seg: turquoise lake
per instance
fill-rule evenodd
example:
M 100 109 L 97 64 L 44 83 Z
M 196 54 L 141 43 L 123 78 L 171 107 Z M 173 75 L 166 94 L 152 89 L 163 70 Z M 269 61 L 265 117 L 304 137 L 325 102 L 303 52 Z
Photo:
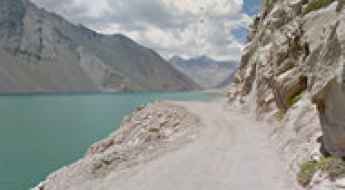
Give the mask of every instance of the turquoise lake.
M 136 107 L 157 100 L 207 100 L 210 98 L 208 94 L 203 92 L 191 92 L 187 93 L 141 93 L 97 94 L 75 95 L 41 95 L 19 96 L 0 96 L 0 190 L 26 190 L 36 185 L 45 178 L 48 174 L 65 165 L 70 164 L 82 157 L 90 145 L 99 140 L 105 137 L 118 128 L 120 123 L 125 115 L 135 110 Z

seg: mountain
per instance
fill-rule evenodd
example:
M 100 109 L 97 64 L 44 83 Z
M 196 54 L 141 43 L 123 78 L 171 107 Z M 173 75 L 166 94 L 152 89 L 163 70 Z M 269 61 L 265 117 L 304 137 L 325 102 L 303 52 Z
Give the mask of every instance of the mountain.
M 240 105 L 255 113 L 257 118 L 266 119 L 277 126 L 275 134 L 272 134 L 281 153 L 286 159 L 286 165 L 296 177 L 299 184 L 307 189 L 315 190 L 328 189 L 342 189 L 344 184 L 345 128 L 345 56 L 345 12 L 344 8 L 345 2 L 341 0 L 314 0 L 310 1 L 300 0 L 294 1 L 274 0 L 263 3 L 263 8 L 260 14 L 255 18 L 251 28 L 251 33 L 248 39 L 248 43 L 243 50 L 241 64 L 228 94 L 231 105 Z
M 222 172 L 226 177 L 218 190 L 232 185 L 241 189 L 278 189 L 341 190 L 345 187 L 345 42 L 345 0 L 265 0 L 260 14 L 254 18 L 247 44 L 243 50 L 239 68 L 236 72 L 228 94 L 228 105 L 220 105 L 221 109 L 215 109 L 214 102 L 205 107 L 193 103 L 189 109 L 205 118 L 208 126 L 206 134 L 210 141 L 206 141 L 211 148 L 204 146 L 194 138 L 192 148 L 174 152 L 177 157 L 166 157 L 153 161 L 150 168 L 140 167 L 124 175 L 132 177 L 118 180 L 122 173 L 111 174 L 107 173 L 111 169 L 124 167 L 118 163 L 135 158 L 121 153 L 118 149 L 123 150 L 118 144 L 129 142 L 124 148 L 139 146 L 140 141 L 130 139 L 139 133 L 126 137 L 118 133 L 92 147 L 90 153 L 84 159 L 51 175 L 40 185 L 38 189 L 59 189 L 55 186 L 67 186 L 74 183 L 78 189 L 83 184 L 81 190 L 99 185 L 100 189 L 112 189 L 115 181 L 126 187 L 136 187 L 140 184 L 144 184 L 149 188 L 154 186 L 162 188 L 158 182 L 175 182 L 181 179 L 188 182 L 181 185 L 185 189 L 199 189 L 205 187 L 214 188 L 221 177 L 213 181 L 202 174 L 214 172 L 214 176 Z M 231 160 L 221 164 L 221 161 L 229 157 L 229 153 L 234 153 L 233 158 L 241 158 L 234 165 L 234 177 L 230 178 L 227 171 L 219 172 L 210 165 L 209 169 L 205 164 L 216 157 L 217 166 L 231 166 Z M 164 125 L 170 121 L 162 120 L 161 125 L 152 124 L 151 134 L 146 142 L 151 142 L 155 139 L 160 140 L 167 136 L 159 134 L 172 134 L 172 132 L 164 132 Z M 257 178 L 247 179 L 251 172 L 264 172 L 254 176 L 270 176 L 272 168 L 274 175 L 262 180 Z M 206 156 L 194 156 L 194 149 L 211 156 L 202 162 L 195 162 Z M 187 171 L 195 171 L 188 180 L 180 174 Z M 173 165 L 173 175 L 169 175 L 170 168 L 163 170 L 163 175 L 154 173 Z M 263 126 L 253 122 L 252 115 L 258 120 L 263 120 Z M 122 129 L 128 134 L 136 128 L 129 124 L 130 129 Z M 224 185 L 228 179 L 232 179 L 241 177 L 228 185 Z M 163 116 L 161 110 L 156 113 L 159 118 L 173 118 Z M 184 163 L 189 162 L 185 167 L 175 160 L 182 159 Z M 139 125 L 142 124 L 136 118 L 132 120 Z M 215 134 L 209 132 L 220 126 Z M 146 114 L 143 118 L 156 118 Z M 235 151 L 228 151 L 235 144 Z M 140 160 L 144 154 L 136 154 Z M 89 182 L 93 175 L 96 180 Z M 174 57 L 175 62 L 182 58 Z M 235 115 L 226 112 L 230 109 Z M 216 150 L 209 154 L 208 149 Z M 244 155 L 242 150 L 249 150 Z M 297 182 L 301 187 L 294 187 Z M 148 152 L 152 155 L 154 148 Z M 169 156 L 175 154 L 169 151 Z M 224 153 L 220 158 L 218 153 Z M 100 184 L 107 180 L 111 182 Z M 213 148 L 220 144 L 220 148 Z M 106 176 L 104 180 L 98 178 Z M 284 177 L 291 177 L 294 181 Z M 254 128 L 257 132 L 251 133 Z M 139 110 L 137 114 L 144 113 Z M 205 142 L 205 137 L 200 142 Z M 241 164 L 245 167 L 237 167 Z M 127 183 L 135 181 L 139 183 Z M 262 136 L 261 132 L 267 135 Z M 205 166 L 200 170 L 200 166 Z
M 217 88 L 222 88 L 230 86 L 233 81 L 236 72 L 235 71 L 232 73 L 219 84 L 215 87 Z
M 188 76 L 205 89 L 209 89 L 218 87 L 222 87 L 230 84 L 232 79 L 233 74 L 237 68 L 237 63 L 234 61 L 217 61 L 205 56 L 196 57 L 188 59 L 185 59 L 178 56 L 175 56 L 170 59 L 170 63 L 175 66 L 178 70 L 182 72 Z
M 99 34 L 83 26 L 71 24 L 62 17 L 39 8 L 27 0 L 0 0 L 0 93 L 13 92 L 87 92 L 110 91 L 174 91 L 200 89 L 193 81 L 177 70 L 154 51 L 138 44 L 132 40 L 121 34 L 111 35 L 105 35 Z

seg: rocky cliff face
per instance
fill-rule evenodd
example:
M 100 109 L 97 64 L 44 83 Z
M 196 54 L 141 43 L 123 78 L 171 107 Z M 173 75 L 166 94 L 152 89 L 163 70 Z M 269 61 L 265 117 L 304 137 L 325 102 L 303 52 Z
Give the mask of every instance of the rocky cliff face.
M 136 43 L 123 35 L 101 35 L 82 26 L 75 26 L 59 16 L 39 8 L 27 0 L 0 0 L 0 92 L 60 92 L 111 91 L 170 90 L 188 90 L 200 88 L 194 82 L 178 71 L 155 52 Z
M 252 25 L 248 43 L 243 52 L 240 68 L 235 77 L 235 81 L 229 93 L 229 101 L 236 105 L 241 105 L 254 112 L 259 119 L 267 119 L 281 126 L 274 135 L 281 151 L 287 155 L 290 169 L 295 172 L 299 169 L 299 165 L 315 153 L 318 146 L 316 139 L 322 134 L 322 152 L 338 157 L 345 157 L 345 94 L 344 88 L 345 82 L 344 77 L 345 29 L 345 13 L 343 7 L 344 1 L 300 0 L 268 0 L 263 3 L 263 8 L 260 15 L 256 17 Z
M 194 58 L 186 59 L 176 56 L 174 56 L 170 61 L 174 67 L 183 73 L 188 76 L 205 89 L 224 87 L 230 84 L 232 79 L 233 79 L 233 75 L 237 68 L 238 63 L 234 61 L 217 61 L 205 56 L 196 57 Z

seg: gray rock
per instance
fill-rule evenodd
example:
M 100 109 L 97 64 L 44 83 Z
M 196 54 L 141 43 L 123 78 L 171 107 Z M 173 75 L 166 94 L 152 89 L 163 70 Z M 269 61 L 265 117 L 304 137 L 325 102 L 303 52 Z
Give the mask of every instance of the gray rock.
M 232 86 L 228 95 L 230 103 L 247 108 L 255 108 L 246 111 L 254 111 L 258 118 L 266 120 L 282 127 L 277 129 L 272 136 L 286 160 L 289 170 L 295 174 L 299 171 L 300 163 L 310 159 L 316 155 L 320 156 L 320 152 L 315 155 L 315 150 L 320 148 L 320 144 L 315 140 L 322 135 L 324 146 L 328 152 L 335 156 L 341 157 L 345 156 L 345 78 L 344 66 L 345 20 L 344 11 L 339 8 L 338 1 L 304 15 L 302 10 L 310 1 L 279 0 L 269 7 L 264 7 L 260 17 L 260 21 L 256 21 L 256 33 L 243 51 L 240 68 L 236 74 L 236 81 Z M 342 189 L 324 176 L 315 183 L 310 185 L 310 189 Z
M 336 187 L 341 189 L 345 189 L 345 178 L 341 179 L 337 179 L 335 182 L 335 185 Z
M 132 91 L 153 90 L 160 91 L 164 90 L 173 91 L 200 89 L 200 87 L 152 50 L 142 46 L 123 35 L 101 35 L 83 26 L 77 26 L 70 23 L 58 15 L 51 13 L 37 7 L 28 0 L 0 0 L 0 93 L 13 92 L 88 92 L 111 91 Z

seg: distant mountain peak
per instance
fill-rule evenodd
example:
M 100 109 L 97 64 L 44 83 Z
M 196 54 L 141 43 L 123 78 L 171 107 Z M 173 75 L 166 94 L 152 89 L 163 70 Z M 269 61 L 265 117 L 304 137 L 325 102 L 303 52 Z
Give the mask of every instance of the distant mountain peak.
M 184 61 L 186 60 L 182 57 L 177 55 L 173 55 L 175 56 L 171 57 L 169 61 L 171 62 L 175 62 Z
M 185 62 L 191 64 L 208 64 L 206 65 L 213 64 L 225 64 L 223 63 L 232 64 L 237 64 L 237 61 L 229 60 L 225 60 L 221 61 L 214 59 L 209 56 L 205 55 L 195 56 L 197 57 L 183 58 L 182 56 L 174 55 L 170 60 L 170 62 Z
M 216 62 L 216 61 L 209 57 L 205 55 L 197 56 L 196 57 L 184 58 L 181 56 L 175 55 L 169 60 L 172 62 L 177 62 L 186 61 L 196 63 L 201 63 Z
M 203 55 L 186 59 L 182 58 L 181 56 L 175 55 L 169 61 L 179 70 L 184 73 L 195 81 L 200 85 L 206 88 L 212 88 L 226 85 L 226 84 L 231 82 L 232 76 L 234 72 L 237 68 L 238 63 L 233 61 L 218 61 L 213 59 L 206 55 Z
M 122 34 L 117 33 L 112 35 L 110 35 L 114 38 L 124 40 L 133 41 L 133 40 Z
M 202 64 L 202 63 L 204 64 L 213 63 L 217 63 L 217 61 L 205 55 L 200 55 L 202 56 L 195 57 L 190 59 L 190 61 L 194 61 L 198 62 Z
M 206 55 L 201 55 L 196 57 L 199 57 L 197 58 L 206 59 L 210 57 Z

